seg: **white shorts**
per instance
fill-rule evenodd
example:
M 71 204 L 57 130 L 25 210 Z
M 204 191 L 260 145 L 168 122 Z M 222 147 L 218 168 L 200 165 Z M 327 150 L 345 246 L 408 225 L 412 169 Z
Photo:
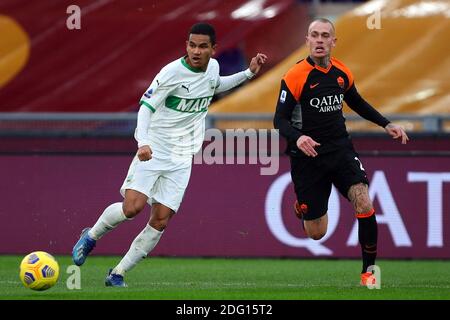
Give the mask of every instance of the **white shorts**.
M 182 161 L 174 161 L 170 159 L 161 159 L 153 158 L 148 161 L 141 161 L 135 156 L 129 168 L 127 176 L 120 190 L 121 195 L 125 197 L 125 189 L 131 189 L 144 194 L 148 197 L 147 204 L 159 203 L 164 205 L 176 212 L 180 205 L 190 178 L 192 163 L 192 158 L 185 159 Z

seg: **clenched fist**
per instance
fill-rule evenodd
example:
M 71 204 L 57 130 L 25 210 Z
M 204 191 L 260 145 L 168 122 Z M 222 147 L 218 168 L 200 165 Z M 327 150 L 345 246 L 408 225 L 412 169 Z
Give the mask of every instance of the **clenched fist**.
M 152 157 L 152 151 L 150 147 L 151 146 L 145 145 L 141 147 L 140 147 L 137 152 L 138 159 L 141 161 L 147 161 L 151 159 Z

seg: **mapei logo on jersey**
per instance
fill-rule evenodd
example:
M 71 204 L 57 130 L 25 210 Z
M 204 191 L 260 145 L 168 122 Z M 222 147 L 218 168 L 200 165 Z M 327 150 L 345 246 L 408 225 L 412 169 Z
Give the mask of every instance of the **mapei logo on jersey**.
M 176 110 L 184 112 L 188 112 L 192 113 L 197 112 L 206 112 L 209 105 L 212 99 L 212 97 L 208 97 L 206 98 L 192 99 L 188 100 L 186 99 L 182 99 L 176 108 Z
M 207 111 L 213 97 L 206 97 L 194 99 L 187 99 L 174 96 L 170 96 L 166 99 L 165 106 L 171 109 L 182 112 L 192 113 L 205 112 Z
M 332 95 L 326 96 L 319 98 L 314 98 L 310 100 L 310 105 L 315 108 L 320 109 L 317 111 L 322 112 L 331 112 L 341 110 L 343 107 L 344 94 L 339 94 L 341 95 Z
M 153 94 L 153 90 L 151 87 L 145 94 L 144 92 L 144 96 L 147 98 L 151 98 L 152 92 Z

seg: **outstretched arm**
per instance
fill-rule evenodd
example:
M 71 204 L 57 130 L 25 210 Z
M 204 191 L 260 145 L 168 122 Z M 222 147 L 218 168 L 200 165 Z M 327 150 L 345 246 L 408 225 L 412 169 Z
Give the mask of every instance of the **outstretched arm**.
M 256 75 L 260 70 L 263 64 L 267 61 L 267 57 L 265 54 L 259 53 L 254 57 L 253 57 L 249 65 L 249 68 L 252 73 Z
M 345 94 L 344 99 L 348 106 L 362 117 L 365 119 L 370 121 L 384 128 L 391 122 L 384 117 L 374 108 L 365 100 L 361 97 L 356 88 L 355 85 L 352 85 Z
M 394 138 L 394 139 L 401 138 L 402 144 L 406 144 L 409 139 L 405 131 L 401 126 L 393 124 L 379 113 L 379 112 L 360 96 L 354 85 L 352 85 L 350 89 L 346 92 L 345 96 L 345 100 L 350 108 L 351 108 L 361 116 L 366 119 L 384 128 L 386 132 Z
M 402 144 L 406 144 L 409 139 L 405 131 L 401 126 L 393 124 L 394 123 L 390 123 L 384 128 L 387 133 L 393 137 L 393 139 L 401 138 L 401 142 Z
M 249 68 L 244 71 L 239 72 L 229 76 L 220 77 L 220 81 L 218 86 L 216 89 L 215 93 L 220 93 L 231 89 L 239 85 L 245 81 L 255 76 L 260 70 L 262 66 L 267 60 L 267 56 L 263 54 L 259 53 L 254 57 L 253 57 L 250 63 Z

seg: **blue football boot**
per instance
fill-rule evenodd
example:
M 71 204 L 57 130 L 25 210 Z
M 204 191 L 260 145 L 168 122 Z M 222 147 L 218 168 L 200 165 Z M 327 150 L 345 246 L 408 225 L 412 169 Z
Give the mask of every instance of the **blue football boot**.
M 77 266 L 81 266 L 85 261 L 90 252 L 92 251 L 96 244 L 96 240 L 95 240 L 90 237 L 89 238 L 88 231 L 92 228 L 84 228 L 80 236 L 80 238 L 73 248 L 72 255 L 73 260 L 74 262 Z
M 124 279 L 122 275 L 116 274 L 112 274 L 112 269 L 110 269 L 107 276 L 105 280 L 105 284 L 106 286 L 115 287 L 127 287 L 127 285 L 124 281 Z

